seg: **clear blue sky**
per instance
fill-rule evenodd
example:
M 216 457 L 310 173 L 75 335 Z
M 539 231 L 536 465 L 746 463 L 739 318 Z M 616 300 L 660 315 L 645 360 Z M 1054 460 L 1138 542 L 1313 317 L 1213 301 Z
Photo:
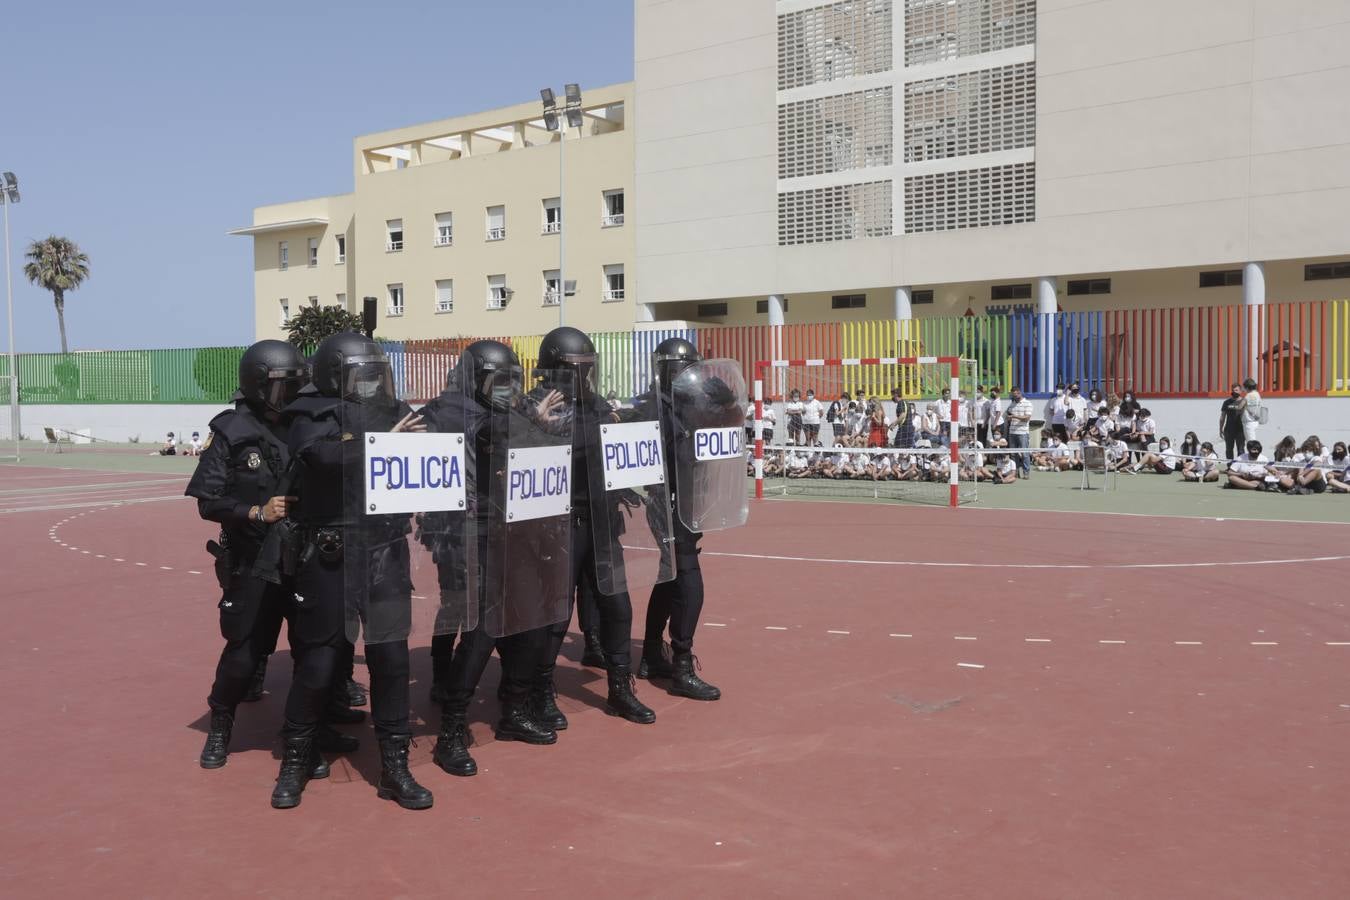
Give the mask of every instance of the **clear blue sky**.
M 21 274 L 21 253 L 30 240 L 55 233 L 75 240 L 91 258 L 91 280 L 66 298 L 67 329 L 72 350 L 246 344 L 252 336 L 252 240 L 224 233 L 249 222 L 256 205 L 352 191 L 351 141 L 356 135 L 535 99 L 539 88 L 571 81 L 598 86 L 632 79 L 632 5 L 630 0 L 516 0 L 286 3 L 104 2 L 6 3 L 0 63 L 0 169 L 17 173 L 23 200 L 10 210 L 18 351 L 43 352 L 60 349 L 51 295 L 30 286 Z

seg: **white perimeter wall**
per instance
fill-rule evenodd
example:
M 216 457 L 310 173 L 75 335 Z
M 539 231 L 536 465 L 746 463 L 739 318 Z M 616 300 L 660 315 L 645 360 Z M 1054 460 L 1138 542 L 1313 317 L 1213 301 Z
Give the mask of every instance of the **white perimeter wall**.
M 158 447 L 169 430 L 181 439 L 196 430 L 205 438 L 210 420 L 228 406 L 221 404 L 147 404 L 33 405 L 23 404 L 21 408 L 21 432 L 29 440 L 42 440 L 44 425 L 90 435 L 101 440 L 121 443 L 139 435 L 140 441 Z M 0 409 L 0 437 L 11 438 L 10 418 L 7 409 Z

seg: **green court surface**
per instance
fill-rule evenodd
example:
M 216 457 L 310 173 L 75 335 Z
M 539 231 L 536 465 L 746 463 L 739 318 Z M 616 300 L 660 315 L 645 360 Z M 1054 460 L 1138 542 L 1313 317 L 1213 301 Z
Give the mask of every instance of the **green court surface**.
M 1093 475 L 1092 490 L 1081 490 L 1082 472 L 1047 473 L 1035 472 L 1030 479 L 1007 485 L 979 483 L 977 500 L 971 507 L 1217 519 L 1239 519 L 1350 524 L 1350 494 L 1293 495 L 1225 489 L 1216 484 L 1190 484 L 1175 477 L 1152 474 L 1120 475 L 1117 479 Z M 806 493 L 781 494 L 773 489 L 784 484 L 782 479 L 765 482 L 765 500 L 838 501 L 909 505 L 911 501 L 871 497 L 872 485 L 866 481 L 825 481 L 806 479 L 793 485 Z M 945 503 L 945 485 L 922 485 L 928 506 Z M 882 482 L 880 493 L 895 492 L 899 484 Z
M 21 448 L 22 459 L 19 465 L 52 468 L 153 473 L 182 473 L 189 476 L 194 471 L 197 458 L 182 456 L 160 456 L 156 451 L 156 444 L 107 444 L 63 446 L 59 453 L 38 442 L 24 442 Z M 4 467 L 15 465 L 12 443 L 2 443 L 0 447 L 0 479 Z

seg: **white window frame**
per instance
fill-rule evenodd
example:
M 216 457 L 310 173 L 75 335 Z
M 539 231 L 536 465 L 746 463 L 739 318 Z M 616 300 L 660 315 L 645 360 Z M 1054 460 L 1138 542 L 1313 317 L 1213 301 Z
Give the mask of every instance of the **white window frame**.
M 290 312 L 288 298 L 279 298 L 280 324 L 280 328 L 286 328 L 290 321 Z
M 345 234 L 335 234 L 336 251 L 335 264 L 342 265 L 346 262 L 346 238 Z
M 403 248 L 405 238 L 402 219 L 386 220 L 386 252 L 401 252 Z M 396 241 L 394 236 L 397 233 L 398 237 Z
M 316 295 L 309 295 L 307 298 L 310 307 L 317 309 L 319 306 L 319 297 Z
M 604 265 L 604 281 L 603 302 L 620 302 L 626 298 L 626 272 L 623 264 Z M 619 280 L 618 283 L 623 286 L 615 288 L 613 279 L 616 275 Z
M 490 242 L 504 240 L 506 236 L 506 209 L 504 204 L 486 207 L 485 236 L 486 241 Z M 493 209 L 501 210 L 500 225 L 493 226 Z
M 542 271 L 543 289 L 543 306 L 549 307 L 560 305 L 562 289 L 560 270 L 551 269 Z M 554 286 L 550 286 L 551 281 Z
M 434 283 L 435 290 L 434 297 L 434 310 L 436 314 L 453 313 L 454 296 L 453 279 L 437 279 Z M 448 298 L 443 300 L 441 294 L 443 285 L 448 286 Z
M 502 310 L 506 308 L 512 292 L 506 283 L 506 274 L 487 275 L 487 310 Z
M 541 234 L 560 234 L 562 227 L 562 211 L 560 198 L 546 198 L 542 201 L 543 207 L 542 213 L 543 217 L 541 227 Z M 554 220 L 550 221 L 550 211 L 555 214 Z
M 340 292 L 336 294 L 336 301 L 335 305 L 343 310 L 347 310 L 347 294 L 344 292 Z
M 625 224 L 625 213 L 621 211 L 617 213 L 612 212 L 611 198 L 618 197 L 621 201 L 621 205 L 625 205 L 623 201 L 625 196 L 624 188 L 603 191 L 602 198 L 602 228 L 621 227 Z
M 386 284 L 387 299 L 386 314 L 391 317 L 399 317 L 404 315 L 406 297 L 402 283 Z M 397 303 L 394 302 L 397 297 Z
M 434 247 L 453 246 L 453 212 L 442 212 L 434 214 Z M 442 216 L 446 217 L 446 222 L 441 221 Z
M 307 268 L 317 268 L 318 264 L 318 254 L 319 238 L 309 238 L 307 241 Z
M 287 271 L 289 267 L 289 254 L 288 241 L 280 241 L 278 244 L 278 269 L 281 271 Z

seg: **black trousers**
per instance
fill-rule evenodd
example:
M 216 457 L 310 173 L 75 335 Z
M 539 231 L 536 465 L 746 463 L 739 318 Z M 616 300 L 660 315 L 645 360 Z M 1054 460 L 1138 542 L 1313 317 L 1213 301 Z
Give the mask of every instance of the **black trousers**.
M 276 585 L 248 574 L 252 564 L 248 561 L 240 566 L 241 571 L 233 574 L 219 604 L 221 633 L 226 642 L 218 661 L 214 680 L 207 702 L 213 711 L 233 713 L 248 692 L 254 671 L 261 660 L 274 651 L 283 620 L 289 613 L 293 598 L 292 584 Z
M 644 636 L 644 652 L 652 651 L 660 645 L 668 624 L 672 649 L 677 655 L 691 652 L 696 628 L 700 617 L 704 599 L 704 585 L 699 560 L 698 542 L 702 536 L 689 531 L 677 518 L 675 524 L 675 554 L 676 576 L 673 580 L 657 584 L 652 591 L 647 609 Z
M 584 592 L 589 591 L 595 598 L 600 637 L 609 668 L 631 669 L 631 653 L 632 605 L 628 593 L 604 594 L 597 588 L 594 540 L 589 517 L 575 516 L 572 522 L 571 548 L 572 552 L 572 589 L 568 596 L 575 598 L 578 586 Z M 536 678 L 550 680 L 570 623 L 570 616 L 566 619 L 549 627 L 545 652 L 537 667 Z M 623 553 L 617 542 L 610 553 Z
M 476 628 L 461 635 L 458 646 L 454 647 L 445 682 L 447 696 L 445 710 L 448 715 L 464 716 L 483 675 L 490 657 L 495 647 L 501 660 L 501 694 L 503 705 L 519 705 L 527 699 L 541 654 L 548 645 L 549 632 L 539 629 L 501 638 L 492 638 L 480 624 Z M 445 638 L 452 642 L 455 636 L 445 635 L 433 640 Z
M 287 697 L 282 735 L 288 738 L 313 737 L 326 708 L 339 667 L 346 657 L 348 643 L 345 631 L 344 573 L 341 560 L 326 563 L 316 554 L 300 568 L 295 580 L 295 597 L 291 607 L 289 637 L 294 664 L 292 684 Z
M 401 535 L 384 542 L 361 548 L 346 547 L 344 553 L 360 552 L 367 565 L 363 572 L 360 566 L 347 566 L 348 593 L 354 588 L 360 593 L 356 611 L 363 637 L 363 649 L 370 680 L 370 713 L 377 739 L 384 741 L 394 737 L 410 735 L 410 658 L 408 640 L 412 624 L 409 546 Z M 349 603 L 347 636 L 354 636 L 353 612 Z
M 1225 444 L 1225 455 L 1227 460 L 1231 461 L 1246 451 L 1243 431 L 1240 429 L 1236 431 L 1225 432 L 1223 436 Z

